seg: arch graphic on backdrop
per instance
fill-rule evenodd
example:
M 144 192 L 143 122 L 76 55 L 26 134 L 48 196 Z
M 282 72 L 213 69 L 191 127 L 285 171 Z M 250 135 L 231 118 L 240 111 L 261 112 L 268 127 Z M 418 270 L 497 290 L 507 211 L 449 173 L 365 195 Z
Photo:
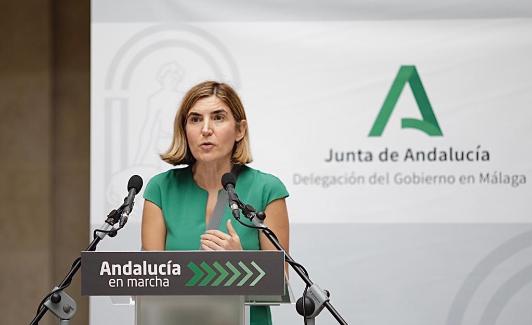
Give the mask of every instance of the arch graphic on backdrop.
M 163 50 L 170 49 L 181 49 L 192 53 L 201 60 L 217 80 L 229 80 L 236 89 L 240 89 L 240 76 L 236 62 L 231 54 L 225 47 L 221 41 L 206 31 L 191 25 L 179 24 L 160 24 L 143 29 L 132 36 L 117 50 L 110 63 L 106 73 L 104 84 L 104 131 L 105 145 L 104 151 L 105 203 L 107 208 L 123 198 L 128 178 L 140 168 L 156 171 L 158 166 L 147 165 L 137 161 L 129 162 L 128 140 L 135 136 L 142 137 L 135 132 L 130 132 L 128 126 L 130 107 L 131 84 L 135 71 L 148 57 Z M 154 39 L 154 35 L 160 38 Z
M 497 247 L 481 260 L 473 269 L 463 283 L 453 300 L 447 318 L 446 325 L 462 325 L 468 307 L 477 291 L 495 269 L 518 253 L 528 248 L 532 247 L 532 229 L 514 237 L 508 240 Z M 489 300 L 480 318 L 479 325 L 494 325 L 511 299 L 525 287 L 532 282 L 532 265 L 528 265 L 501 284 Z
M 169 31 L 185 32 L 209 43 L 218 50 L 231 71 L 235 87 L 239 88 L 240 84 L 240 78 L 236 62 L 230 53 L 225 47 L 223 43 L 207 32 L 199 28 L 190 25 L 178 24 L 163 24 L 149 27 L 137 33 L 127 41 L 118 49 L 109 66 L 105 80 L 105 89 L 108 90 L 115 89 L 117 80 L 124 78 L 119 78 L 117 70 L 128 53 L 131 52 L 135 45 L 152 35 Z

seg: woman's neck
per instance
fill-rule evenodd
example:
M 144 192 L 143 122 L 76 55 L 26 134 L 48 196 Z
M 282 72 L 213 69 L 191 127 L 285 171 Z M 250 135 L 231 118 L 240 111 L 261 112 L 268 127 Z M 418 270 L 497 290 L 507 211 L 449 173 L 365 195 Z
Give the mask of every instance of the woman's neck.
M 232 165 L 230 161 L 225 161 L 221 162 L 212 162 L 206 163 L 196 162 L 192 168 L 193 178 L 197 185 L 202 188 L 208 191 L 216 191 L 222 188 L 221 179 L 224 174 L 231 171 Z

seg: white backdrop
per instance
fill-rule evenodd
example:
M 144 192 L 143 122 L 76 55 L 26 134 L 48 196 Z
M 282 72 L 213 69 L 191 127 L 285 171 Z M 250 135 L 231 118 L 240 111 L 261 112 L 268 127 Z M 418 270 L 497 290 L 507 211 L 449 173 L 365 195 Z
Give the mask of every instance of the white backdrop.
M 109 18 L 104 2 L 93 1 L 92 48 L 91 224 L 100 225 L 107 211 L 119 204 L 125 195 L 127 180 L 133 174 L 140 174 L 146 182 L 153 174 L 172 168 L 157 158 L 170 142 L 173 117 L 183 93 L 198 82 L 211 78 L 232 84 L 241 95 L 248 115 L 255 167 L 274 174 L 283 180 L 291 194 L 288 200 L 291 225 L 291 244 L 294 257 L 307 266 L 317 283 L 333 292 L 333 302 L 350 323 L 387 324 L 393 322 L 413 324 L 441 323 L 524 324 L 532 320 L 527 303 L 532 297 L 530 269 L 532 234 L 530 225 L 532 155 L 530 148 L 532 85 L 532 18 L 451 19 L 311 20 L 284 16 L 280 19 L 208 19 L 199 19 L 203 8 L 181 4 L 171 7 L 180 18 L 190 12 L 191 21 L 170 21 L 172 9 L 161 18 L 136 13 L 131 19 Z M 401 66 L 415 65 L 444 136 L 432 137 L 418 130 L 401 128 L 402 118 L 421 118 L 420 110 L 407 83 L 381 137 L 367 136 Z M 138 250 L 142 201 L 139 197 L 128 228 L 116 238 L 103 242 L 101 249 Z M 102 324 L 111 315 L 117 319 L 131 319 L 131 309 L 118 312 L 107 297 L 91 298 L 91 324 Z M 413 161 L 404 157 L 409 152 L 472 151 L 472 161 Z M 274 309 L 274 318 L 280 325 L 299 321 L 291 306 Z M 436 184 L 412 184 L 413 177 L 441 176 Z M 397 161 L 382 161 L 382 151 L 397 151 Z M 318 320 L 322 323 L 334 324 L 332 317 L 323 315 Z M 302 285 L 292 276 L 297 295 Z M 374 185 L 376 174 L 388 180 Z M 331 150 L 340 158 L 328 162 Z M 348 154 L 356 161 L 344 160 Z

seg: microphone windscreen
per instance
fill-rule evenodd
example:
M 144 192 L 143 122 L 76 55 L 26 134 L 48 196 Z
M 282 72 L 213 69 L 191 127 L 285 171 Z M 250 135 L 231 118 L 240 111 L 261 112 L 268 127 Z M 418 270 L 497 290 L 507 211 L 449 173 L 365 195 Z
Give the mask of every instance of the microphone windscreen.
M 137 195 L 139 193 L 143 185 L 143 181 L 141 177 L 137 175 L 134 175 L 129 179 L 128 184 L 128 193 L 131 189 L 135 189 Z
M 234 174 L 232 173 L 226 173 L 222 176 L 222 180 L 221 178 L 223 188 L 225 189 L 227 185 L 231 184 L 231 185 L 235 186 L 236 180 L 236 178 Z

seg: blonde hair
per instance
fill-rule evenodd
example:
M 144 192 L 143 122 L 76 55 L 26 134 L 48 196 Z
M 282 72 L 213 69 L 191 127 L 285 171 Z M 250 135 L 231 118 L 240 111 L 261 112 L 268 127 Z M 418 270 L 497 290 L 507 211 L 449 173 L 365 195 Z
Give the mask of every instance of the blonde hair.
M 200 99 L 215 96 L 225 104 L 230 110 L 236 122 L 236 127 L 239 128 L 242 120 L 247 120 L 243 105 L 239 97 L 232 87 L 223 83 L 212 81 L 205 81 L 191 88 L 185 95 L 175 117 L 174 126 L 174 133 L 172 143 L 167 151 L 159 156 L 167 163 L 174 165 L 180 165 L 184 164 L 191 165 L 196 161 L 192 155 L 188 146 L 185 129 L 186 125 L 187 115 L 190 110 Z M 248 132 L 246 131 L 243 138 L 234 145 L 232 156 L 232 163 L 237 164 L 246 164 L 252 161 Z M 245 124 L 246 129 L 248 124 Z

